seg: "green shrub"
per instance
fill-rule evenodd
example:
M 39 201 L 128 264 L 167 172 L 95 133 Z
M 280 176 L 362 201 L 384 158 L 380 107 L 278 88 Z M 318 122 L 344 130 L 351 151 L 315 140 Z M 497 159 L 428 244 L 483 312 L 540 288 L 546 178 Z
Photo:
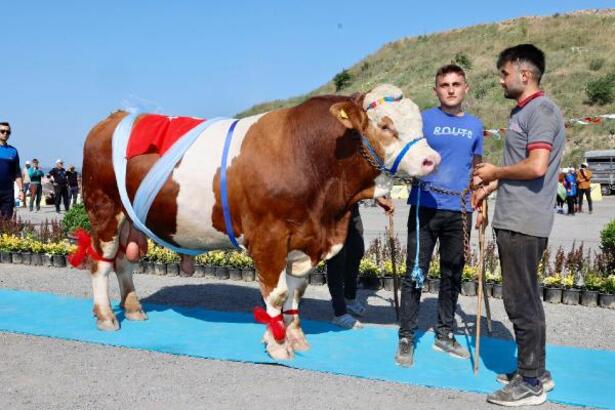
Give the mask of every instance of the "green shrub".
M 468 70 L 472 68 L 472 63 L 469 57 L 465 54 L 461 52 L 460 52 L 455 55 L 454 59 L 454 63 L 455 63 L 464 68 Z
M 334 85 L 335 83 L 336 92 L 337 92 L 349 85 L 352 79 L 352 75 L 348 72 L 349 71 L 345 69 L 338 74 L 337 73 L 333 79 Z
M 605 279 L 602 288 L 602 292 L 608 294 L 615 294 L 615 275 L 611 275 L 606 278 Z
M 599 71 L 603 66 L 605 62 L 605 59 L 603 58 L 595 58 L 591 60 L 589 64 L 589 69 L 593 71 Z
M 73 232 L 78 228 L 82 228 L 89 232 L 91 229 L 91 224 L 83 203 L 81 203 L 74 206 L 65 214 L 61 224 L 65 234 L 69 234 Z
M 600 233 L 601 240 L 601 244 L 600 246 L 602 253 L 606 258 L 606 265 L 607 272 L 603 272 L 606 274 L 615 274 L 615 219 L 614 219 L 608 223 Z
M 588 82 L 585 90 L 591 104 L 605 105 L 614 101 L 615 99 L 614 91 L 615 81 L 615 75 L 610 74 Z

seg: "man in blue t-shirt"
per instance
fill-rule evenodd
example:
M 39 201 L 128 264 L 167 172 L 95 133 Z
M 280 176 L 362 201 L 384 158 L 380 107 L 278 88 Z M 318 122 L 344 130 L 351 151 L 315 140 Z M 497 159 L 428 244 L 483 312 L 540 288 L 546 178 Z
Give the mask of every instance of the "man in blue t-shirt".
M 409 368 L 413 363 L 415 332 L 418 327 L 418 319 L 421 290 L 412 278 L 416 249 L 416 213 L 418 208 L 420 226 L 419 233 L 419 265 L 425 275 L 428 271 L 436 240 L 440 241 L 440 287 L 438 301 L 438 322 L 435 327 L 436 337 L 434 348 L 460 358 L 470 358 L 469 352 L 458 343 L 453 336 L 455 310 L 460 289 L 464 260 L 464 238 L 460 196 L 443 194 L 437 191 L 443 190 L 461 193 L 468 186 L 472 173 L 473 164 L 480 162 L 482 157 L 483 126 L 480 120 L 464 112 L 462 106 L 464 98 L 469 89 L 463 68 L 452 64 L 441 67 L 436 73 L 434 91 L 440 102 L 440 106 L 422 112 L 424 134 L 429 145 L 439 153 L 442 159 L 441 164 L 437 170 L 423 179 L 419 185 L 412 188 L 408 203 L 412 205 L 408 222 L 407 272 L 402 284 L 399 338 L 399 344 L 395 359 L 396 363 Z M 471 222 L 471 207 L 469 193 L 466 203 L 468 226 Z
M 0 122 L 0 218 L 4 219 L 8 219 L 12 218 L 15 204 L 14 184 L 17 183 L 19 191 L 18 197 L 22 202 L 24 199 L 23 186 L 18 152 L 14 147 L 8 144 L 8 140 L 11 133 L 10 123 L 6 122 Z

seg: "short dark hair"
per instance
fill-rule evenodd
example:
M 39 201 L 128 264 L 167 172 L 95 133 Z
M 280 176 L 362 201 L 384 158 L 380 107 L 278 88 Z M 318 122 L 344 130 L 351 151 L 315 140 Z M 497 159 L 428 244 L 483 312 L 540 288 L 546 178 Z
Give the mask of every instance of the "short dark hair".
M 436 82 L 437 78 L 444 75 L 451 73 L 455 73 L 463 77 L 465 81 L 466 76 L 465 72 L 462 67 L 459 66 L 455 64 L 446 64 L 448 65 L 441 66 L 437 71 L 435 77 Z
M 543 51 L 531 44 L 519 44 L 519 45 L 505 49 L 500 54 L 497 61 L 497 68 L 500 69 L 509 62 L 514 63 L 525 63 L 530 65 L 532 73 L 533 73 L 538 84 L 540 84 L 541 78 L 545 71 L 545 56 Z
M 10 124 L 7 122 L 0 122 L 0 125 L 2 125 L 6 126 L 10 128 Z

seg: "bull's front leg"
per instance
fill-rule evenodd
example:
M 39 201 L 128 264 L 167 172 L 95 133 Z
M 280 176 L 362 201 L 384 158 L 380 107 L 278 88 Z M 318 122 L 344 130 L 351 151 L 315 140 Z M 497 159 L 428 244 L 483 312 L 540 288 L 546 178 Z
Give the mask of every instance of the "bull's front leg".
M 266 283 L 261 283 L 262 292 L 266 306 L 266 317 L 260 320 L 262 323 L 268 322 L 263 341 L 265 343 L 267 352 L 272 358 L 281 360 L 292 359 L 294 356 L 294 352 L 287 340 L 285 328 L 282 313 L 283 306 L 288 296 L 288 290 L 286 282 L 286 273 L 282 272 L 275 287 L 268 287 Z
M 308 255 L 300 251 L 293 250 L 289 253 L 286 273 L 286 277 L 288 292 L 288 296 L 284 304 L 283 310 L 288 342 L 294 351 L 306 351 L 310 348 L 309 344 L 301 327 L 299 305 L 301 299 L 307 287 L 307 278 L 313 267 L 312 261 Z
M 109 274 L 113 271 L 113 263 L 105 261 L 97 261 L 92 264 L 92 271 L 91 275 L 92 281 L 94 303 L 93 312 L 96 319 L 96 325 L 99 330 L 108 331 L 114 331 L 119 330 L 119 323 L 111 307 L 109 298 L 108 285 Z

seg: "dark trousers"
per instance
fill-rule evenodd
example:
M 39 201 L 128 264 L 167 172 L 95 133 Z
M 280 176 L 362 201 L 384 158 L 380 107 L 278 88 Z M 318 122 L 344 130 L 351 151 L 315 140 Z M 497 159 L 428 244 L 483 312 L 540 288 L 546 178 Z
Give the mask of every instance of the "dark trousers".
M 576 197 L 574 196 L 567 196 L 566 199 L 567 204 L 568 208 L 568 214 L 573 215 L 575 214 L 575 207 Z
M 71 207 L 75 206 L 77 203 L 78 196 L 79 190 L 78 186 L 74 186 L 76 187 L 69 187 L 69 193 L 70 199 L 69 203 Z
M 0 217 L 3 219 L 11 219 L 13 215 L 15 204 L 15 198 L 14 189 L 8 190 L 0 190 Z
M 461 280 L 464 263 L 463 226 L 461 212 L 434 209 L 422 207 L 419 212 L 420 223 L 419 234 L 419 265 L 425 275 L 427 275 L 433 251 L 437 240 L 440 240 L 440 287 L 438 299 L 438 319 L 435 331 L 438 336 L 448 336 L 454 329 L 454 318 L 458 297 L 461 287 Z M 417 289 L 416 284 L 411 278 L 416 252 L 416 206 L 411 207 L 408 223 L 407 259 L 406 275 L 403 279 L 401 290 L 400 323 L 399 338 L 407 338 L 413 341 L 415 332 L 418 327 L 418 319 L 422 289 Z M 468 213 L 468 234 L 471 227 L 471 218 Z
M 68 185 L 60 185 L 54 184 L 55 204 L 56 212 L 60 212 L 60 203 L 62 199 L 66 211 L 68 211 L 70 207 L 69 198 Z
M 556 195 L 556 203 L 557 207 L 562 208 L 563 210 L 563 206 L 565 201 L 558 195 Z
M 338 254 L 326 262 L 327 268 L 327 284 L 331 295 L 333 308 L 335 316 L 340 316 L 347 313 L 345 299 L 355 299 L 357 287 L 357 279 L 360 261 L 364 254 L 363 227 L 358 205 L 358 203 L 351 208 L 351 217 L 349 222 L 348 233 L 346 240 L 342 249 Z
M 34 207 L 34 205 L 36 206 L 36 210 L 40 210 L 40 204 L 42 196 L 42 185 L 40 184 L 31 184 L 30 187 L 30 191 L 29 210 L 32 211 Z
M 587 200 L 589 211 L 592 212 L 593 210 L 591 194 L 591 189 L 587 188 L 589 189 L 579 189 L 578 192 L 578 209 L 580 213 L 582 211 L 583 201 L 584 194 Z
M 538 286 L 537 273 L 538 264 L 547 245 L 548 238 L 537 237 L 506 230 L 496 230 L 497 243 L 502 273 L 503 299 L 506 312 L 513 325 L 518 352 L 517 367 L 520 374 L 526 377 L 537 377 L 545 372 L 545 357 L 546 329 L 545 316 Z

